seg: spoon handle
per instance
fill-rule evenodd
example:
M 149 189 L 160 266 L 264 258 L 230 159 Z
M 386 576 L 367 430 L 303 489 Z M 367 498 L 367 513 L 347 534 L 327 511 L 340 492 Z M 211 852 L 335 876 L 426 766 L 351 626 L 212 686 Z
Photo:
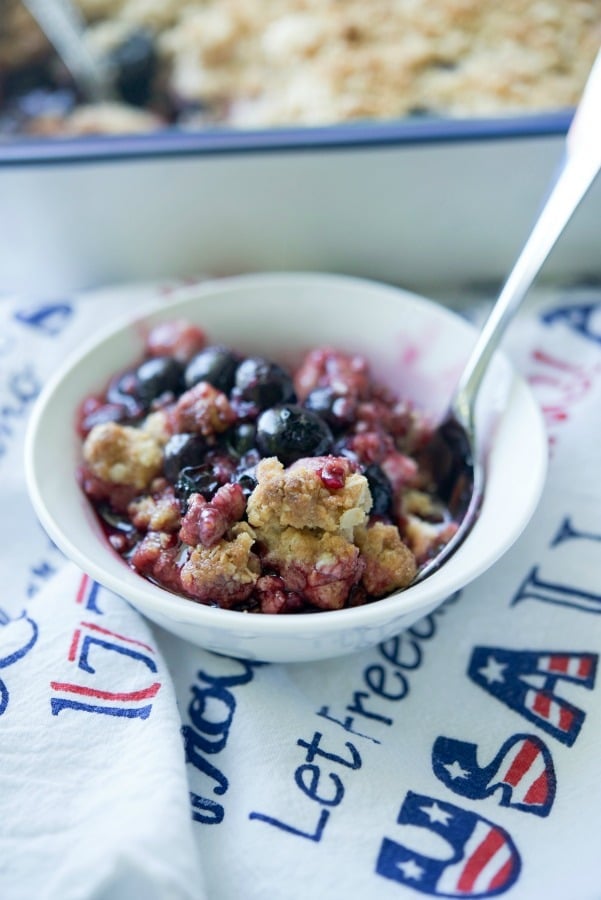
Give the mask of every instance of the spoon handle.
M 601 168 L 601 51 L 592 68 L 580 102 L 567 134 L 564 157 L 561 169 L 526 243 L 506 281 L 472 351 L 458 384 L 451 406 L 457 418 L 468 428 L 472 427 L 476 396 L 487 367 L 510 321 L 570 218 Z
M 98 102 L 112 98 L 112 91 L 109 77 L 99 61 L 89 52 L 83 37 L 84 25 L 78 10 L 70 0 L 23 0 L 24 4 L 38 24 L 66 66 L 86 100 Z

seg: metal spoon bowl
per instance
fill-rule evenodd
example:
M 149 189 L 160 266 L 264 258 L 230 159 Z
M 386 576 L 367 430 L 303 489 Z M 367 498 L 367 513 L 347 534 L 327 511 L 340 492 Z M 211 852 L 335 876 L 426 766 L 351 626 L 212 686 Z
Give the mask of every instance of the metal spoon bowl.
M 492 358 L 507 328 L 552 249 L 601 168 L 601 51 L 594 64 L 567 135 L 563 162 L 536 222 L 517 260 L 506 281 L 473 349 L 452 397 L 448 411 L 421 453 L 422 461 L 429 468 L 439 493 L 459 527 L 453 538 L 418 571 L 414 584 L 422 581 L 438 569 L 458 548 L 472 528 L 478 516 L 486 486 L 485 469 L 477 443 L 474 422 L 475 406 L 481 385 Z

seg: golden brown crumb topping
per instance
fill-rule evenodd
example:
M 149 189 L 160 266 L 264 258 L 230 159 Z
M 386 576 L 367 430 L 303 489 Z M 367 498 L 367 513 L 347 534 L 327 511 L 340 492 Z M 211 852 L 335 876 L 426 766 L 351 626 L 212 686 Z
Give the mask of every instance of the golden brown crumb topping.
M 91 472 L 97 477 L 107 482 L 120 485 L 127 485 L 141 490 L 148 486 L 154 477 L 162 471 L 163 454 L 160 446 L 152 435 L 136 428 L 111 422 L 95 425 L 85 440 L 83 448 L 83 456 Z
M 180 528 L 181 520 L 180 505 L 172 490 L 166 489 L 160 490 L 155 493 L 145 495 L 132 501 L 128 506 L 127 511 L 134 526 L 143 531 L 174 533 Z
M 362 474 L 352 473 L 345 478 L 343 487 L 337 490 L 328 490 L 324 485 L 318 471 L 307 462 L 301 460 L 286 470 L 276 457 L 263 459 L 257 466 L 256 475 L 258 484 L 248 500 L 247 513 L 250 524 L 258 528 L 297 528 L 320 529 L 329 532 L 352 533 L 353 528 L 365 521 L 372 504 L 367 479 Z
M 362 576 L 362 582 L 368 592 L 374 596 L 379 597 L 410 584 L 415 576 L 417 570 L 415 558 L 411 550 L 402 542 L 397 526 L 377 522 L 365 528 L 358 528 L 355 533 L 355 541 L 360 550 L 365 563 L 365 570 Z
M 576 104 L 601 41 L 601 6 L 597 0 L 504 0 L 500 4 L 473 0 L 201 0 L 75 0 L 88 20 L 87 39 L 93 49 L 105 54 L 142 28 L 152 33 L 159 61 L 160 110 L 170 98 L 177 108 L 197 109 L 185 121 L 190 125 L 219 121 L 238 127 L 329 123 L 365 119 L 388 119 L 423 113 L 461 116 L 509 114 L 526 110 L 560 109 Z M 47 43 L 17 0 L 6 0 L 6 28 L 0 34 L 0 69 L 35 64 L 48 53 Z M 71 132 L 134 130 L 157 127 L 152 114 L 98 107 L 69 115 L 64 125 Z
M 220 599 L 220 604 L 226 606 L 241 602 L 249 596 L 260 574 L 260 562 L 252 551 L 253 539 L 250 534 L 241 531 L 231 540 L 222 539 L 215 545 L 208 547 L 199 544 L 191 552 L 181 571 L 181 581 L 184 588 L 190 595 L 199 599 L 210 601 L 217 595 Z
M 288 527 L 281 530 L 258 530 L 257 537 L 265 551 L 264 562 L 281 576 L 290 590 L 298 592 L 316 607 L 326 609 L 338 609 L 344 606 L 352 587 L 359 582 L 363 569 L 358 547 L 339 534 Z

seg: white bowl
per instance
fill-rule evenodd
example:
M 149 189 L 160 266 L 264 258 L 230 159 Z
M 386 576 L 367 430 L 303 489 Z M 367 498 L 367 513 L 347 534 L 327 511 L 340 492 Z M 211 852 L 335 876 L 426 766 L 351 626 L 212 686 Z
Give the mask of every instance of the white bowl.
M 472 327 L 448 309 L 398 289 L 367 281 L 329 275 L 275 274 L 248 276 L 211 282 L 180 292 L 173 302 L 157 304 L 144 316 L 122 323 L 90 342 L 64 365 L 42 392 L 30 420 L 25 452 L 26 473 L 31 499 L 45 529 L 61 550 L 91 577 L 123 597 L 154 622 L 186 640 L 219 653 L 243 658 L 287 662 L 326 658 L 364 649 L 401 632 L 493 564 L 517 539 L 536 507 L 546 474 L 547 446 L 542 418 L 530 392 L 502 355 L 497 354 L 482 389 L 477 411 L 477 430 L 487 461 L 487 486 L 480 516 L 465 542 L 440 570 L 413 587 L 364 606 L 336 611 L 285 616 L 252 614 L 204 606 L 163 590 L 132 571 L 108 544 L 90 506 L 76 482 L 75 472 L 81 455 L 75 427 L 76 410 L 82 398 L 103 388 L 112 374 L 140 359 L 144 331 L 150 323 L 180 317 L 203 326 L 212 341 L 293 364 L 306 349 L 325 344 L 367 355 L 375 375 L 434 417 L 441 415 L 476 335 Z

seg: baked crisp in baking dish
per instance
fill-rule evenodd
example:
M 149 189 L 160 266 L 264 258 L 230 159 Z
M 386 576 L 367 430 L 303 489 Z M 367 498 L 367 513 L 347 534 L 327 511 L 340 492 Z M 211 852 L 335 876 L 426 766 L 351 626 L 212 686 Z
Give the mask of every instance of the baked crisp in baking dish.
M 0 5 L 0 97 L 3 101 L 3 130 L 51 134 L 150 130 L 170 123 L 193 128 L 216 124 L 243 128 L 397 118 L 410 115 L 485 116 L 564 108 L 575 105 L 601 40 L 601 3 L 597 0 L 504 0 L 500 4 L 474 0 L 199 0 L 76 0 L 86 20 L 89 45 L 111 63 L 116 78 L 118 102 L 90 107 L 78 101 L 66 76 L 19 0 L 4 0 Z

